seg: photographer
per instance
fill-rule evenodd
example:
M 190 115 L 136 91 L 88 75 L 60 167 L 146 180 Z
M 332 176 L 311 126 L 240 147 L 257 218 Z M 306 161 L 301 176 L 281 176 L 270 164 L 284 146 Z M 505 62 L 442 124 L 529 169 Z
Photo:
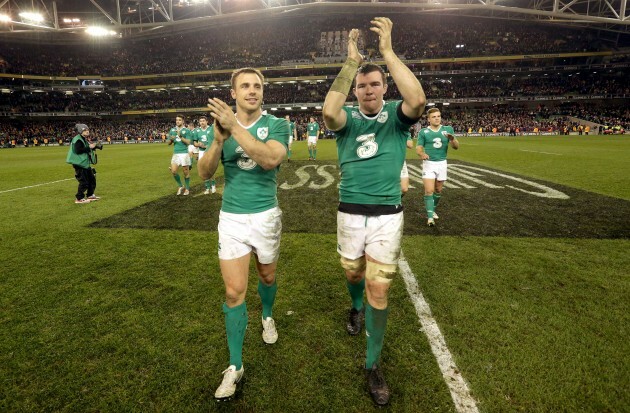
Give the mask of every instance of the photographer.
M 94 194 L 96 183 L 95 170 L 90 166 L 96 163 L 96 156 L 93 149 L 102 149 L 102 143 L 88 143 L 88 139 L 90 132 L 88 126 L 84 124 L 77 124 L 76 129 L 79 134 L 72 139 L 65 163 L 72 164 L 75 170 L 75 177 L 79 183 L 75 201 L 76 204 L 83 204 L 101 199 Z

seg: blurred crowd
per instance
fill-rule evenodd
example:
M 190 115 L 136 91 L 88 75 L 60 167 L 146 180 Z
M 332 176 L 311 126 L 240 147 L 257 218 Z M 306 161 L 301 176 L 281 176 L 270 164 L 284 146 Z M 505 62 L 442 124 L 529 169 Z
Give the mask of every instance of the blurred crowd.
M 613 107 L 579 103 L 567 103 L 554 106 L 539 105 L 535 107 L 505 104 L 490 106 L 441 108 L 443 124 L 452 126 L 457 133 L 492 133 L 509 134 L 555 132 L 566 134 L 584 130 L 586 120 L 610 127 L 618 126 L 626 130 L 630 130 L 630 109 L 623 105 Z M 128 120 L 95 119 L 81 121 L 89 124 L 93 138 L 108 142 L 152 141 L 161 142 L 170 128 L 174 126 L 174 118 L 151 118 Z M 76 134 L 74 127 L 75 121 L 63 120 L 30 121 L 26 120 L 6 122 L 0 118 L 0 144 L 4 147 L 9 142 L 15 140 L 18 145 L 29 144 L 66 143 Z M 288 113 L 292 121 L 296 123 L 299 140 L 306 139 L 306 126 L 310 116 L 314 116 L 320 124 L 321 138 L 333 138 L 332 132 L 326 129 L 318 112 L 303 110 L 298 112 L 274 112 L 279 118 Z M 196 115 L 189 115 L 187 122 L 188 127 L 196 127 Z M 426 119 L 422 119 L 415 127 L 415 131 L 427 126 Z M 601 132 L 597 127 L 589 128 L 592 134 Z
M 143 40 L 121 39 L 81 46 L 30 44 L 3 41 L 0 45 L 0 70 L 9 73 L 63 76 L 92 75 L 110 76 L 135 74 L 176 73 L 191 71 L 227 69 L 245 66 L 277 66 L 287 61 L 313 61 L 318 57 L 338 54 L 322 41 L 323 33 L 330 33 L 343 39 L 343 33 L 355 27 L 363 30 L 361 44 L 365 55 L 375 59 L 379 58 L 377 36 L 368 29 L 370 16 L 310 16 L 289 19 L 285 17 L 248 24 L 247 30 L 226 30 L 223 26 Z M 397 53 L 409 60 L 435 58 L 589 51 L 598 51 L 602 46 L 594 32 L 545 25 L 519 24 L 508 21 L 437 15 L 418 21 L 418 17 L 392 16 L 394 22 L 393 41 Z
M 489 97 L 542 96 L 570 96 L 581 95 L 630 96 L 630 72 L 600 74 L 596 73 L 539 75 L 532 77 L 464 76 L 445 78 L 421 77 L 421 81 L 428 99 L 485 98 Z M 217 97 L 229 102 L 232 100 L 228 88 L 212 89 L 189 88 L 156 92 L 130 92 L 123 94 L 107 91 L 101 93 L 79 92 L 69 96 L 62 92 L 41 92 L 21 91 L 8 94 L 0 94 L 0 112 L 26 113 L 31 112 L 118 112 L 126 110 L 205 107 L 208 97 Z M 330 87 L 330 81 L 319 83 L 293 83 L 269 84 L 265 86 L 264 96 L 265 104 L 322 103 Z M 396 85 L 392 82 L 386 95 L 388 99 L 400 99 Z M 350 93 L 348 101 L 354 101 L 354 96 Z

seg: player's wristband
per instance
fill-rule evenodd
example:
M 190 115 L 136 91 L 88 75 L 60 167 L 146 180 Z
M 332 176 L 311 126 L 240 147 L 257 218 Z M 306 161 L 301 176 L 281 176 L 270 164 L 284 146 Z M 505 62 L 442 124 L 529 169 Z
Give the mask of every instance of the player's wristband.
M 343 94 L 347 96 L 349 92 L 355 75 L 358 68 L 358 62 L 350 58 L 348 58 L 344 64 L 340 72 L 334 81 L 332 85 L 330 90 L 338 92 Z

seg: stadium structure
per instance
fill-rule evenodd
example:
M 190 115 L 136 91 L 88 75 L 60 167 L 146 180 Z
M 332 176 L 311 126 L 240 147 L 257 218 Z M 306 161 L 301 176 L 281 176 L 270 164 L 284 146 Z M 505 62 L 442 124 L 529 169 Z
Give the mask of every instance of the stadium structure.
M 205 102 L 210 95 L 229 99 L 229 74 L 235 67 L 252 66 L 260 68 L 266 76 L 265 109 L 301 119 L 321 110 L 323 98 L 344 60 L 348 29 L 364 27 L 360 45 L 366 58 L 379 63 L 377 39 L 366 29 L 372 16 L 387 15 L 394 21 L 394 48 L 423 83 L 430 104 L 443 107 L 446 117 L 462 133 L 569 132 L 583 124 L 595 129 L 615 126 L 628 129 L 628 66 L 630 62 L 630 21 L 625 1 L 435 0 L 391 2 L 271 0 L 233 1 L 227 0 L 41 1 L 0 0 L 0 123 L 55 122 L 59 119 L 99 118 L 106 121 L 139 122 L 150 119 L 167 122 L 175 111 L 196 114 L 206 111 Z M 490 108 L 497 115 L 490 123 L 485 116 Z M 394 86 L 390 85 L 389 99 L 398 97 Z

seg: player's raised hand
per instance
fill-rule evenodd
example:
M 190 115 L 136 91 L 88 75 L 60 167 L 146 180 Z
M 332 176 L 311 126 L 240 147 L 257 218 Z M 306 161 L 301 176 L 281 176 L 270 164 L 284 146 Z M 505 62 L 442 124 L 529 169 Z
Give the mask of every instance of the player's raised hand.
M 210 111 L 210 115 L 216 120 L 221 128 L 230 135 L 233 127 L 237 124 L 237 120 L 235 114 L 232 110 L 231 107 L 220 99 L 216 98 L 209 98 L 208 101 L 208 107 Z
M 215 139 L 218 143 L 222 143 L 224 142 L 228 139 L 230 135 L 221 125 L 218 120 L 215 119 L 214 124 L 213 122 L 214 136 L 214 141 Z
M 448 141 L 452 141 L 456 138 L 455 137 L 454 135 L 450 133 L 446 133 L 446 137 L 450 140 Z
M 358 29 L 352 29 L 349 34 L 348 41 L 348 57 L 356 61 L 360 65 L 363 61 L 364 57 L 359 53 L 358 46 L 358 39 L 360 33 Z
M 379 50 L 382 56 L 389 52 L 393 52 L 392 45 L 391 34 L 393 25 L 392 21 L 388 18 L 384 17 L 377 17 L 370 21 L 373 26 L 369 29 L 378 34 L 379 38 Z

